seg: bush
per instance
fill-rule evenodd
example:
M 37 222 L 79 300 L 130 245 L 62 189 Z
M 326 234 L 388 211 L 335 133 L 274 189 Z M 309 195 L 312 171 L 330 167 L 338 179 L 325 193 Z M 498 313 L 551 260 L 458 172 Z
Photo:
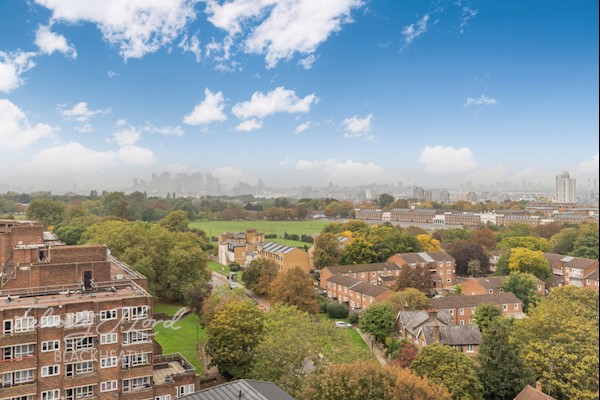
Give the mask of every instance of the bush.
M 345 318 L 348 316 L 349 312 L 348 307 L 345 305 L 341 303 L 337 302 L 331 302 L 327 304 L 327 313 L 330 318 Z
M 270 239 L 277 238 L 277 234 L 265 234 L 264 237 L 266 239 Z
M 356 311 L 352 310 L 353 311 L 350 311 L 347 318 L 348 322 L 354 324 L 358 323 L 359 319 L 359 315 Z
M 234 262 L 229 267 L 230 271 L 232 272 L 236 272 L 240 270 L 241 268 L 239 264 Z

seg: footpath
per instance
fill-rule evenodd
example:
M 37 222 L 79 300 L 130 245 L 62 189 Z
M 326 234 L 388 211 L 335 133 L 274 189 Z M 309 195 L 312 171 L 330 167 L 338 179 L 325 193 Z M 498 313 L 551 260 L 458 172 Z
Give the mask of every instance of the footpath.
M 356 329 L 362 338 L 381 364 L 384 366 L 388 366 L 388 361 L 386 357 L 383 353 L 383 351 L 375 340 L 372 336 L 361 331 L 360 329 L 356 328 Z

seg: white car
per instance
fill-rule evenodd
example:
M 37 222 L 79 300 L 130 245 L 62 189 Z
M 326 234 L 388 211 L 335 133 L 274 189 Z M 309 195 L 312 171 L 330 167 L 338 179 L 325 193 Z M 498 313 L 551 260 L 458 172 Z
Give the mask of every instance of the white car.
M 336 321 L 335 323 L 336 327 L 341 328 L 352 328 L 352 324 L 341 321 Z

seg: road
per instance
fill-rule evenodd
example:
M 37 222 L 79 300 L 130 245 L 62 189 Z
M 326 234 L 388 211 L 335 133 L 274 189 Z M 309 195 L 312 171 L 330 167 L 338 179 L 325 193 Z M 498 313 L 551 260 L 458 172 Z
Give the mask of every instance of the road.
M 230 282 L 225 276 L 218 273 L 214 271 L 212 271 L 211 283 L 213 287 L 226 285 L 229 286 Z M 249 290 L 245 289 L 246 294 L 259 305 L 263 307 L 267 312 L 270 308 L 270 304 L 268 299 L 261 297 L 257 296 L 256 294 Z

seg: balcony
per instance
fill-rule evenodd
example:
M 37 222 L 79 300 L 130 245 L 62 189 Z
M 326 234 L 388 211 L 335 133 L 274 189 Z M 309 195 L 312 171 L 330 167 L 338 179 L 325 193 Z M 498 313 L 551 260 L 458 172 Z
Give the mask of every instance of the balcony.
M 181 354 L 177 353 L 178 354 L 158 355 L 154 356 L 153 361 L 154 361 L 153 368 L 153 381 L 155 385 L 165 384 L 171 382 L 179 376 L 188 375 L 195 375 L 196 371 L 192 364 L 184 358 Z

